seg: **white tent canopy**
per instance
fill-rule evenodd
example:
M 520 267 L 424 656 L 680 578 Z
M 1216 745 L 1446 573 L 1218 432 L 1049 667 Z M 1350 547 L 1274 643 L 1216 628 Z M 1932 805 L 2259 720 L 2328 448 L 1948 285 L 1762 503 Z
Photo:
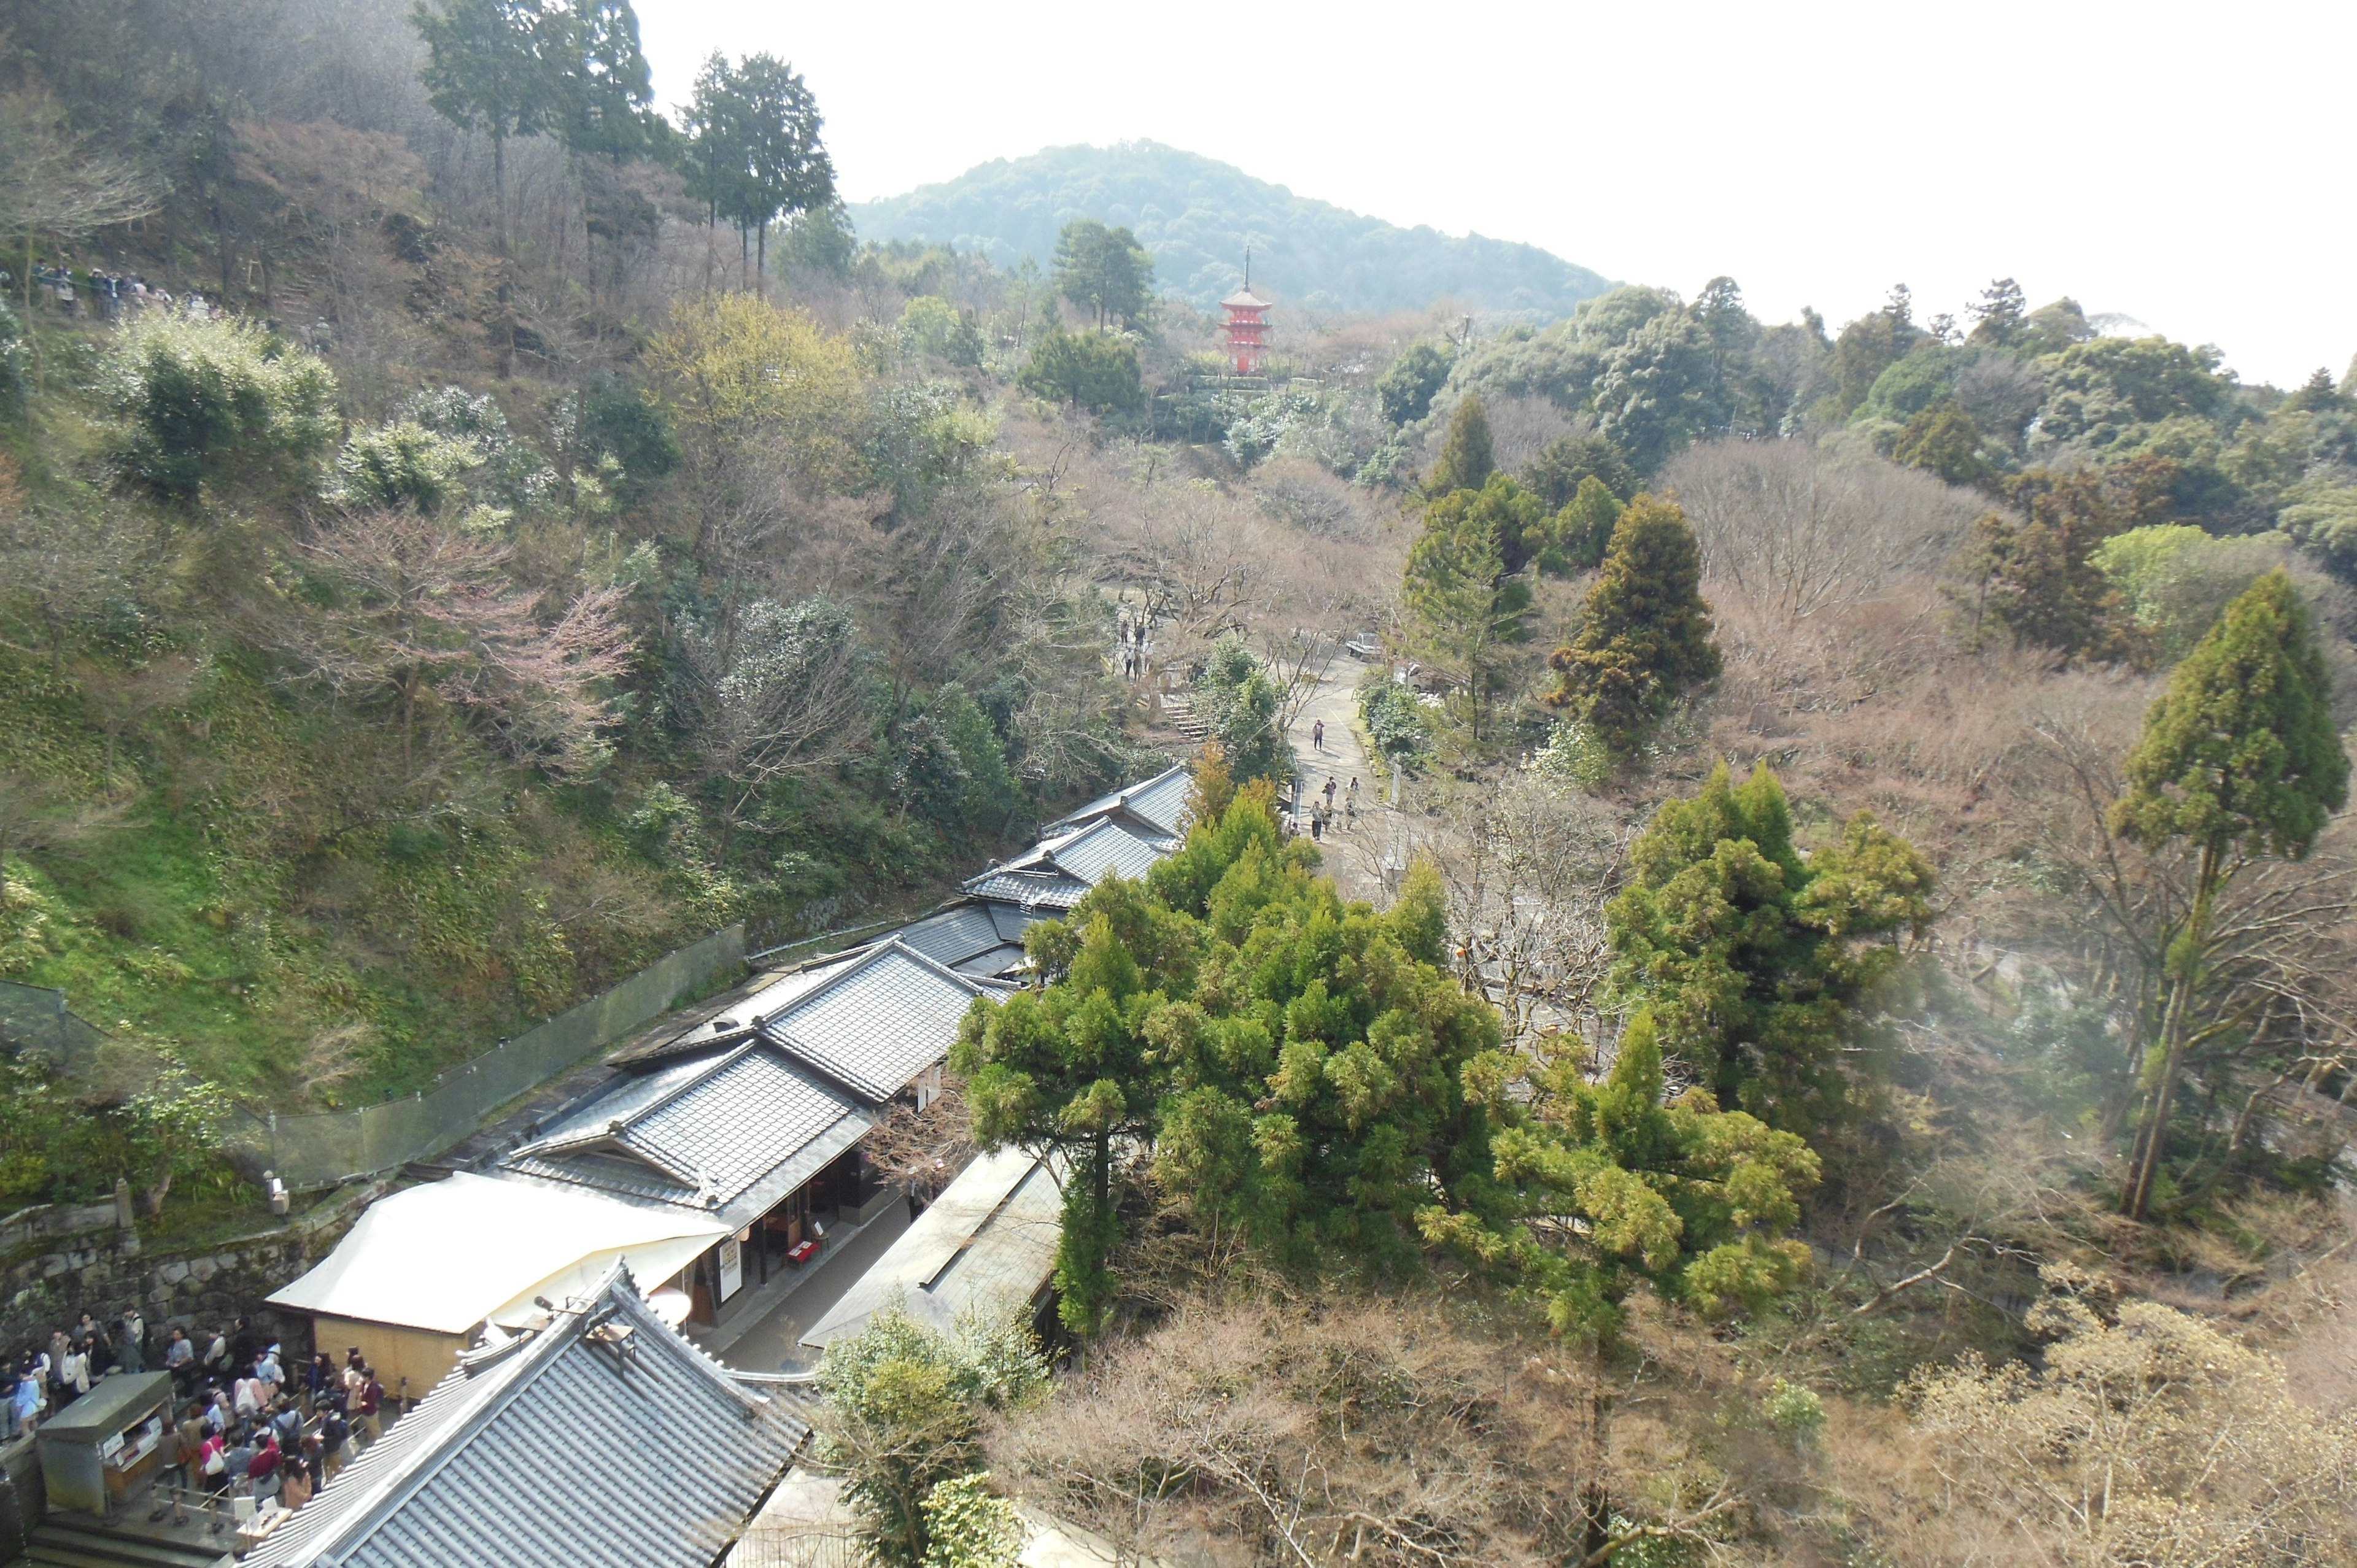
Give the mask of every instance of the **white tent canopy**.
M 452 1334 L 531 1312 L 535 1294 L 556 1301 L 594 1289 L 615 1262 L 626 1262 L 633 1276 L 651 1289 L 684 1267 L 726 1231 L 718 1221 L 673 1209 L 641 1208 L 595 1196 L 522 1182 L 457 1174 L 446 1179 L 392 1193 L 371 1207 L 325 1261 L 268 1299 L 271 1305 L 307 1313 Z

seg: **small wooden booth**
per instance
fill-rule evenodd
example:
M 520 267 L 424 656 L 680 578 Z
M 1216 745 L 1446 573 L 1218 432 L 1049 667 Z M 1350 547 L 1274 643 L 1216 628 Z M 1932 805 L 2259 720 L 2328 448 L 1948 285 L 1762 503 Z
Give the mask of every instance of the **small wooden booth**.
M 175 1391 L 169 1373 L 154 1372 L 107 1376 L 38 1430 L 37 1444 L 48 1505 L 111 1518 L 131 1495 L 155 1477 L 161 1437 L 173 1419 Z

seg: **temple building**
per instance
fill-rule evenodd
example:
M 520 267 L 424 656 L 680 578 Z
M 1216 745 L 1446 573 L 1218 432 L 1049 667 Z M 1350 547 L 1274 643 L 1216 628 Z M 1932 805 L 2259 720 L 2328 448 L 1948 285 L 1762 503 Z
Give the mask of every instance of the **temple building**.
M 1239 289 L 1221 302 L 1224 317 L 1222 327 L 1232 373 L 1237 376 L 1257 376 L 1266 350 L 1269 324 L 1266 317 L 1273 305 L 1252 292 L 1248 269 L 1244 282 Z

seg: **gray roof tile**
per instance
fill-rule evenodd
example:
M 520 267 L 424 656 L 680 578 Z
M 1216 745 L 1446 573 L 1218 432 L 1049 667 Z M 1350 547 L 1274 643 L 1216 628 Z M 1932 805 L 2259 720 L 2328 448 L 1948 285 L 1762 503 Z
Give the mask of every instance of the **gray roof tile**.
M 651 1073 L 622 1077 L 562 1118 L 507 1159 L 509 1169 L 539 1178 L 590 1186 L 625 1196 L 702 1209 L 723 1209 L 752 1191 L 775 1186 L 778 1173 L 809 1164 L 808 1152 L 823 1141 L 844 1148 L 873 1122 L 856 1099 L 796 1062 L 775 1043 L 753 1040 L 718 1053 L 666 1064 Z
M 1189 768 L 1179 764 L 1154 777 L 1100 797 L 1048 826 L 1048 835 L 1068 831 L 1099 818 L 1125 815 L 1163 834 L 1176 835 L 1183 826 L 1193 783 Z
M 1081 878 L 1051 868 L 1038 870 L 1001 868 L 977 875 L 963 885 L 967 892 L 987 900 L 1015 905 L 1028 910 L 1045 910 L 1055 916 L 1068 910 L 1088 892 L 1090 885 Z
M 1004 940 L 985 906 L 966 903 L 896 930 L 891 937 L 933 960 L 954 969 L 968 960 L 1000 944 Z
M 517 1349 L 463 1364 L 249 1558 L 251 1568 L 705 1568 L 716 1558 L 809 1434 L 804 1405 L 783 1388 L 737 1379 L 657 1320 L 619 1266 L 588 1300 L 571 1304 Z M 610 1311 L 609 1327 L 626 1333 L 633 1354 L 623 1359 L 583 1331 Z
M 828 984 L 761 1022 L 762 1032 L 809 1064 L 874 1101 L 888 1100 L 935 1062 L 945 1057 L 975 995 L 985 993 L 974 978 L 958 973 L 899 940 L 887 940 L 868 950 Z

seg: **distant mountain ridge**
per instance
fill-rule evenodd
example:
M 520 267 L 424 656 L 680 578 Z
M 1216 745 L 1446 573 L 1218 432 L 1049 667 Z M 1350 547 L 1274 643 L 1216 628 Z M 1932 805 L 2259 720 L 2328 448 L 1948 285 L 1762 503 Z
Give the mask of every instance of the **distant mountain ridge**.
M 1480 236 L 1452 237 L 1427 227 L 1407 229 L 1309 199 L 1210 158 L 1146 140 L 1108 146 L 1071 145 L 977 166 L 957 178 L 850 209 L 861 238 L 945 242 L 1007 267 L 1028 256 L 1047 266 L 1062 224 L 1082 217 L 1129 227 L 1154 255 L 1159 290 L 1208 310 L 1240 284 L 1248 244 L 1255 289 L 1311 308 L 1371 313 L 1421 309 L 1447 297 L 1474 310 L 1551 319 L 1613 286 L 1608 280 L 1536 246 Z

